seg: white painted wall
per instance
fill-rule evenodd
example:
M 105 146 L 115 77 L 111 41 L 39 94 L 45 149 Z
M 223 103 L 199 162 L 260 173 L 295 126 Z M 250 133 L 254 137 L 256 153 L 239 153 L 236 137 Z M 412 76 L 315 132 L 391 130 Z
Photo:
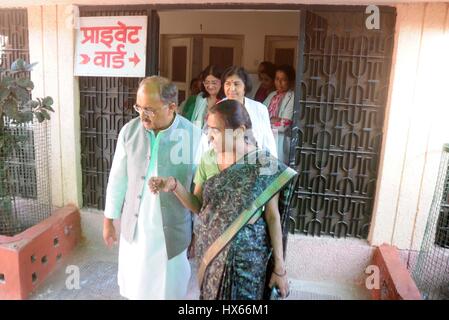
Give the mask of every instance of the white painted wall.
M 265 40 L 265 35 L 299 36 L 299 12 L 265 12 L 261 11 L 257 12 L 253 11 L 234 12 L 200 11 L 164 11 L 159 13 L 160 19 L 160 34 L 201 34 L 205 35 L 209 34 L 218 35 L 222 34 L 231 35 L 244 35 L 243 57 L 242 62 L 243 67 L 252 73 L 256 72 L 260 62 L 264 60 Z M 179 23 L 172 23 L 175 21 L 179 21 Z
M 441 153 L 443 143 L 449 143 L 449 100 L 447 96 L 449 85 L 447 78 L 449 71 L 449 3 L 444 4 L 397 5 L 396 43 L 391 80 L 390 100 L 387 110 L 382 160 L 379 173 L 378 188 L 371 232 L 369 239 L 373 245 L 379 245 L 385 242 L 396 246 L 401 249 L 419 249 L 421 244 L 434 191 Z
M 70 16 L 72 6 L 52 6 L 36 6 L 28 7 L 28 14 L 30 49 L 30 61 L 39 63 L 31 74 L 32 81 L 36 84 L 32 94 L 37 97 L 49 96 L 53 97 L 55 113 L 51 114 L 51 188 L 53 205 L 62 206 L 71 203 L 81 206 L 81 176 L 79 98 L 78 81 L 73 74 L 74 36 L 74 30 L 71 23 Z

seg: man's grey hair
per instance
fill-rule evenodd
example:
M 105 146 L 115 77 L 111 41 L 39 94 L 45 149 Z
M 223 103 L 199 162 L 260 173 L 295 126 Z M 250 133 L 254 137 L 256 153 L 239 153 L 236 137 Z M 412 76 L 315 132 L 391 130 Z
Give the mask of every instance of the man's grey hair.
M 146 86 L 151 83 L 157 84 L 159 88 L 159 96 L 161 100 L 164 104 L 169 104 L 174 103 L 178 106 L 178 89 L 176 85 L 168 79 L 164 77 L 158 76 L 153 76 L 147 77 L 140 81 L 138 90 Z

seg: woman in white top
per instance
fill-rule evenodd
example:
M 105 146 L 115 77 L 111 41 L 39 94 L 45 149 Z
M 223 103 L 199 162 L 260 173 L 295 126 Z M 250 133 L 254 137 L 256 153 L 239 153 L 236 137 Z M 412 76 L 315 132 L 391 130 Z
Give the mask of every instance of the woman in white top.
M 201 84 L 201 93 L 197 96 L 193 113 L 191 120 L 192 123 L 202 129 L 205 123 L 206 123 L 205 118 L 209 109 L 224 97 L 222 89 L 222 85 L 221 81 L 222 71 L 219 67 L 213 65 L 209 65 L 201 74 L 202 83 Z
M 295 72 L 294 68 L 289 65 L 283 65 L 276 68 L 275 83 L 276 91 L 272 92 L 265 100 L 264 103 L 268 109 L 272 130 L 277 138 L 276 140 L 279 160 L 288 163 L 289 152 L 290 150 L 291 132 L 292 118 L 293 120 L 294 100 Z
M 262 148 L 266 148 L 273 156 L 278 157 L 278 155 L 275 140 L 271 129 L 269 115 L 266 107 L 261 103 L 245 97 L 246 93 L 251 91 L 252 87 L 250 78 L 247 72 L 242 67 L 232 66 L 224 71 L 222 78 L 224 94 L 225 94 L 227 99 L 231 99 L 236 100 L 243 104 L 249 115 L 252 123 L 252 133 L 258 145 Z

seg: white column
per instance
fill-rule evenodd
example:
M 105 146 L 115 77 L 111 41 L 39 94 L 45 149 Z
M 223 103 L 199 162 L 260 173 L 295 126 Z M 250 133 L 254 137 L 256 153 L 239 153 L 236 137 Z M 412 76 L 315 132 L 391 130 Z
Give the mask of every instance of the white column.
M 51 167 L 50 171 L 52 196 L 53 205 L 60 206 L 70 203 L 80 206 L 82 201 L 81 190 L 81 178 L 79 116 L 79 98 L 78 81 L 73 77 L 74 33 L 72 25 L 66 23 L 71 11 L 71 5 L 58 6 L 52 5 L 50 6 L 36 6 L 28 7 L 28 12 L 30 47 L 30 61 L 39 63 L 32 73 L 32 79 L 35 84 L 34 97 L 52 96 L 54 103 L 55 112 L 51 114 Z
M 71 5 L 57 5 L 58 35 L 58 63 L 59 85 L 58 90 L 60 98 L 60 121 L 61 133 L 60 131 L 61 151 L 62 183 L 64 194 L 64 204 L 72 203 L 78 206 L 82 205 L 81 147 L 80 144 L 80 110 L 78 78 L 74 76 L 74 55 L 75 35 L 74 22 L 72 14 L 77 8 Z
M 54 17 L 48 9 L 41 6 L 32 6 L 27 9 L 28 13 L 29 35 L 30 61 L 39 63 L 34 68 L 31 74 L 31 79 L 34 83 L 33 98 L 44 97 L 48 95 L 54 99 L 54 108 L 56 112 L 51 114 L 50 127 L 51 125 L 51 161 L 50 170 L 52 202 L 56 206 L 63 206 L 63 200 L 62 177 L 60 157 L 60 141 L 59 134 L 60 128 L 57 90 L 55 90 L 55 79 L 57 82 L 57 75 L 54 69 L 55 59 L 50 57 L 55 50 L 56 36 L 55 27 L 56 23 Z M 53 26 L 53 32 L 50 31 Z
M 441 103 L 448 100 L 443 96 L 448 89 L 443 87 L 447 73 L 444 66 L 448 53 L 441 50 L 443 46 L 448 4 L 419 4 L 409 5 L 397 5 L 397 18 L 394 55 L 392 64 L 390 100 L 387 108 L 382 160 L 379 172 L 378 188 L 369 239 L 371 244 L 378 245 L 385 243 L 394 245 L 401 249 L 419 249 L 434 190 L 443 135 L 437 138 L 434 132 L 439 132 L 448 126 L 441 123 L 445 116 Z

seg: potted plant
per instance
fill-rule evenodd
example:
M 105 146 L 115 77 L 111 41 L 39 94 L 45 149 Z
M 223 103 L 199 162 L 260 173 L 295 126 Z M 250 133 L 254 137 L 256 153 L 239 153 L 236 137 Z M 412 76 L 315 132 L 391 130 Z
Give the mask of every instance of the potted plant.
M 31 93 L 34 87 L 33 83 L 29 78 L 29 74 L 36 63 L 30 64 L 26 62 L 22 59 L 18 59 L 12 63 L 9 68 L 0 68 L 0 234 L 9 235 L 7 230 L 11 230 L 11 223 L 17 223 L 13 216 L 13 212 L 14 194 L 11 189 L 8 160 L 14 151 L 19 151 L 27 141 L 27 136 L 14 133 L 10 128 L 21 124 L 32 123 L 34 118 L 40 123 L 51 118 L 49 112 L 54 112 L 52 106 L 54 100 L 50 97 L 32 99 Z

